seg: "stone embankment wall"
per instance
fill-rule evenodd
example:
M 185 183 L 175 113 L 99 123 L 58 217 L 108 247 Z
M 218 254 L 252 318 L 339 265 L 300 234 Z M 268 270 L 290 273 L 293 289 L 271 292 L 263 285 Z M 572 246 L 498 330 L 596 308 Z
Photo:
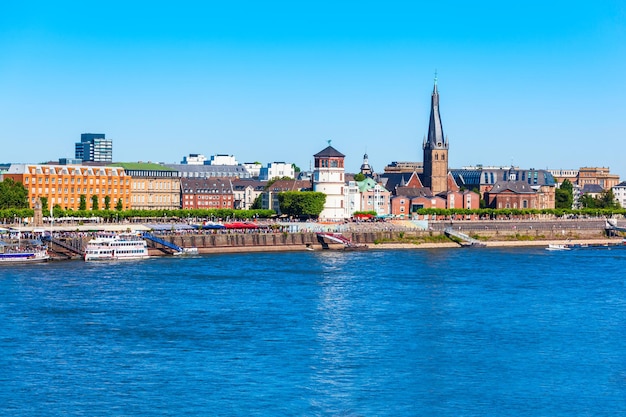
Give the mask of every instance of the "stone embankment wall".
M 484 241 L 532 241 L 571 239 L 600 239 L 606 236 L 603 220 L 589 221 L 488 221 L 432 222 L 429 231 L 412 228 L 399 228 L 385 223 L 359 226 L 357 230 L 345 231 L 341 234 L 356 244 L 365 244 L 370 245 L 378 243 L 407 242 L 419 243 L 419 241 L 430 242 L 443 241 L 437 238 L 443 235 L 445 227 L 451 227 L 455 230 Z M 241 233 L 232 232 L 171 234 L 159 235 L 159 237 L 182 247 L 197 247 L 201 253 L 220 252 L 269 251 L 302 250 L 307 247 L 322 248 L 315 233 L 270 233 L 253 231 Z M 154 255 L 168 253 L 167 249 L 156 243 L 149 241 L 150 252 Z M 83 246 L 90 236 L 78 236 L 73 238 L 68 238 L 74 245 Z M 341 244 L 329 244 L 330 248 L 343 248 Z

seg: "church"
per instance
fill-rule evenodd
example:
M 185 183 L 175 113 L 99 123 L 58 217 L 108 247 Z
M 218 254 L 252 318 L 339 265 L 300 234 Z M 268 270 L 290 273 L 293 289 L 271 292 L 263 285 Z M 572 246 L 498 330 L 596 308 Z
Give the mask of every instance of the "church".
M 415 211 L 424 208 L 433 208 L 450 209 L 454 208 L 469 209 L 478 209 L 480 204 L 480 195 L 468 190 L 461 190 L 449 170 L 448 163 L 449 143 L 448 139 L 444 134 L 439 108 L 439 93 L 437 87 L 437 80 L 435 79 L 433 91 L 431 98 L 431 105 L 428 132 L 422 144 L 423 156 L 423 165 L 411 163 L 400 163 L 411 169 L 401 168 L 395 170 L 391 169 L 380 175 L 380 180 L 383 186 L 392 192 L 391 205 L 391 214 L 397 218 L 411 218 Z

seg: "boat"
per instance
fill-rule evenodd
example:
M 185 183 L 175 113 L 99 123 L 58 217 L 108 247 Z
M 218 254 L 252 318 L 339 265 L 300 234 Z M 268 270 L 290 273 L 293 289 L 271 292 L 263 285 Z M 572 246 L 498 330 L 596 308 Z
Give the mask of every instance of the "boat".
M 145 259 L 149 257 L 147 242 L 139 235 L 135 233 L 123 233 L 117 234 L 103 233 L 99 233 L 93 239 L 89 241 L 86 247 L 84 257 L 84 261 L 113 260 L 126 260 Z
M 566 251 L 571 250 L 571 249 L 570 245 L 566 244 L 549 244 L 547 248 L 545 248 L 546 250 L 551 251 Z
M 11 244 L 0 242 L 0 264 L 30 263 L 45 262 L 49 260 L 50 258 L 46 247 L 40 242 L 33 244 Z

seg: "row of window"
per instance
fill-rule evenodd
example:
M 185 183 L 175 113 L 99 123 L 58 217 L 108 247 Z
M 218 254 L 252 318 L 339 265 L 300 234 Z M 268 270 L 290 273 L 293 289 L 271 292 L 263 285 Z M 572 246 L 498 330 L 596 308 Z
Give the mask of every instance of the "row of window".
M 58 178 L 58 185 L 63 183 L 68 184 L 87 184 L 94 185 L 94 178 L 89 178 L 75 177 L 69 178 Z M 57 177 L 29 177 L 25 176 L 24 179 L 24 184 L 41 184 L 46 183 L 57 184 Z M 108 181 L 108 185 L 118 185 L 118 179 L 113 179 L 112 181 L 109 177 Z M 100 178 L 95 178 L 95 184 L 100 186 Z M 102 185 L 107 184 L 107 180 L 102 179 Z M 130 185 L 130 180 L 126 178 L 126 185 Z M 120 180 L 120 185 L 124 185 L 124 180 Z
M 33 194 L 47 194 L 54 193 L 63 194 L 68 194 L 68 187 L 62 188 L 47 188 L 40 187 L 38 188 L 32 187 L 30 191 L 32 195 Z M 118 194 L 118 189 L 97 189 L 89 188 L 89 194 L 94 194 L 94 192 L 97 194 Z M 69 193 L 73 194 L 77 193 L 81 193 L 81 189 L 72 187 L 69 189 Z M 120 190 L 120 194 L 129 194 L 129 190 L 127 189 L 125 190 Z M 82 193 L 87 194 L 87 188 L 85 187 L 82 189 Z

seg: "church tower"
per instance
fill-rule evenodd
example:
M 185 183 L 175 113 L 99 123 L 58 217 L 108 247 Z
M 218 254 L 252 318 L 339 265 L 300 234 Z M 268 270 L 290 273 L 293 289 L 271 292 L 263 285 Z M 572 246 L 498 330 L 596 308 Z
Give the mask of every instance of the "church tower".
M 424 165 L 423 172 L 423 185 L 431 189 L 432 194 L 435 195 L 447 191 L 448 161 L 448 140 L 444 137 L 439 108 L 439 95 L 437 89 L 437 80 L 435 77 L 434 88 L 431 100 L 431 107 L 428 133 L 428 137 L 424 139 L 423 148 L 423 161 Z

